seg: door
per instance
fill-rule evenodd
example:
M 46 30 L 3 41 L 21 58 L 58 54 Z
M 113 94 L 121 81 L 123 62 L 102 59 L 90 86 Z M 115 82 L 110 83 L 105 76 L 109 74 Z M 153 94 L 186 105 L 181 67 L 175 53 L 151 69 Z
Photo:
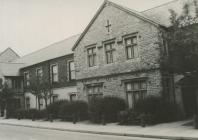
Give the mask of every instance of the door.
M 196 90 L 193 88 L 187 87 L 189 88 L 182 88 L 182 94 L 184 109 L 186 116 L 187 117 L 192 117 L 195 113 L 197 109 L 196 93 Z

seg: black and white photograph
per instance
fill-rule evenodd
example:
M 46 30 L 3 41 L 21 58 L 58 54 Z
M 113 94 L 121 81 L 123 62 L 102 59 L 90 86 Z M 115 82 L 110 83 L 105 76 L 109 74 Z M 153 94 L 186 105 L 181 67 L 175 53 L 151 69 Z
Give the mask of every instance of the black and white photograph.
M 0 0 L 0 140 L 198 140 L 198 0 Z

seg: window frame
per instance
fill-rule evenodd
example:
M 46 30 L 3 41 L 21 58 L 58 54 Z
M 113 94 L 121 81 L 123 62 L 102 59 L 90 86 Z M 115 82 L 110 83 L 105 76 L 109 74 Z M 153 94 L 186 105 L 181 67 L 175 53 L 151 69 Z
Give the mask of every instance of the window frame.
M 50 66 L 51 70 L 51 83 L 57 83 L 59 81 L 59 77 L 58 64 L 53 64 Z M 54 67 L 56 66 L 57 68 L 57 73 L 54 73 L 53 68 Z M 55 82 L 54 78 L 54 74 L 58 75 L 57 76 L 57 80 Z
M 72 61 L 68 61 L 69 71 L 69 81 L 73 81 L 77 78 L 76 77 L 75 64 L 73 60 Z M 71 71 L 71 63 L 73 63 L 74 67 L 73 71 L 72 69 Z M 72 78 L 72 72 L 74 72 L 74 78 Z
M 52 97 L 52 103 L 56 102 L 57 100 L 58 102 L 58 95 L 54 94 Z
M 41 66 L 40 68 L 36 68 L 36 76 L 40 84 L 41 80 L 42 82 L 43 74 L 43 70 Z M 41 71 L 41 75 L 39 77 L 38 72 L 40 69 Z
M 106 60 L 106 64 L 109 64 L 114 63 L 115 59 L 114 61 L 114 57 L 115 53 L 114 55 L 115 47 L 115 41 L 112 41 L 104 43 L 105 56 Z M 107 56 L 109 53 L 110 56 L 110 60 L 108 60 L 109 57 Z M 110 49 L 107 49 L 108 44 L 110 47 Z
M 25 99 L 26 109 L 30 109 L 30 97 L 26 97 Z M 28 99 L 28 103 L 27 101 Z
M 87 48 L 87 58 L 88 62 L 87 60 L 88 66 L 88 67 L 92 67 L 96 66 L 96 60 L 97 62 L 96 57 L 97 57 L 96 48 L 97 50 L 96 46 L 92 46 L 92 47 Z M 89 50 L 91 50 L 91 54 L 90 55 Z M 92 64 L 89 63 L 92 62 Z M 95 48 L 95 53 L 94 51 Z M 91 62 L 90 60 L 91 58 Z
M 104 97 L 103 96 L 103 84 L 96 84 L 92 85 L 86 85 L 86 91 L 88 99 L 89 102 L 91 99 L 98 98 L 98 96 Z M 96 92 L 93 90 L 97 87 L 97 88 L 101 88 L 102 91 L 98 92 Z M 92 92 L 90 94 L 89 91 L 88 92 L 89 88 L 91 88 Z
M 27 72 L 24 72 L 24 84 L 26 87 L 30 86 L 30 75 L 29 71 L 25 71 Z M 28 75 L 28 78 L 25 76 Z
M 127 60 L 134 59 L 139 57 L 138 46 L 138 36 L 136 33 L 135 35 L 131 35 L 131 36 L 124 37 L 125 51 Z M 129 57 L 128 52 L 128 48 L 131 48 L 131 57 Z M 131 42 L 131 44 L 128 45 L 127 42 L 127 40 L 130 40 Z M 136 43 L 133 43 L 134 42 L 133 39 L 136 39 Z M 134 54 L 137 53 L 137 56 Z M 134 51 L 138 50 L 137 51 L 137 52 Z M 136 50 L 135 48 L 136 46 Z
M 129 104 L 129 99 L 128 101 L 129 97 L 128 93 L 129 94 L 131 94 L 132 98 L 132 108 L 134 108 L 135 104 L 138 100 L 141 100 L 145 98 L 147 94 L 147 89 L 148 85 L 147 80 L 134 80 L 136 81 L 131 81 L 125 82 L 125 91 L 126 91 L 128 106 Z M 127 88 L 127 84 L 130 84 L 131 86 L 131 90 L 128 90 Z M 138 89 L 134 89 L 134 85 L 137 84 L 138 84 Z M 136 100 L 136 95 L 137 93 L 140 99 Z M 142 83 L 145 84 L 145 88 L 142 88 L 142 84 L 141 86 Z

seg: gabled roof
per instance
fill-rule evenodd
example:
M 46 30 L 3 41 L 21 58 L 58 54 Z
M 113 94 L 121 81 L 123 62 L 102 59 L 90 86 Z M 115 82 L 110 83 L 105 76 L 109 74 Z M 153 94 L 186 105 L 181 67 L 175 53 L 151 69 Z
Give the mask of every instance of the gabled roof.
M 105 0 L 96 13 L 88 25 L 83 32 L 74 45 L 72 49 L 74 52 L 74 50 L 80 41 L 84 36 L 94 22 L 98 16 L 105 7 L 106 5 L 110 5 L 123 11 L 129 14 L 137 17 L 154 25 L 159 26 L 159 25 L 162 26 L 164 25 L 160 23 L 156 20 L 150 18 L 140 12 L 136 11 L 120 5 L 110 1 L 106 0 Z
M 27 55 L 20 58 L 15 61 L 17 63 L 24 63 L 26 68 L 28 66 L 29 66 L 42 62 L 52 59 L 67 55 L 71 54 L 73 53 L 71 48 L 72 48 L 74 44 L 79 36 L 80 35 L 75 35 L 59 42 L 52 44 L 44 48 Z
M 171 26 L 170 19 L 170 12 L 169 10 L 171 9 L 175 11 L 178 15 L 182 14 L 184 5 L 187 2 L 189 2 L 190 6 L 190 11 L 192 15 L 194 12 L 194 0 L 174 0 L 170 2 L 169 2 L 153 8 L 143 11 L 141 13 L 147 16 L 151 19 L 156 20 L 161 24 L 166 25 L 164 26 L 169 27 Z M 198 0 L 196 0 L 197 1 L 198 3 Z
M 4 76 L 19 76 L 19 69 L 23 67 L 25 65 L 21 63 L 12 63 L 0 62 L 0 74 Z
M 20 57 L 13 49 L 9 48 L 6 49 L 2 52 L 0 54 L 0 62 L 10 62 Z

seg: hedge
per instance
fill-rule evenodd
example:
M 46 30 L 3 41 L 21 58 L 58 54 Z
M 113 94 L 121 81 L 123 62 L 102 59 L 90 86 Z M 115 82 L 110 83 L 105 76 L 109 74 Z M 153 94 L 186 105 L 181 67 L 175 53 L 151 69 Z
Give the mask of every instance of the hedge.
M 90 120 L 93 122 L 97 123 L 101 123 L 102 121 L 109 122 L 114 122 L 118 121 L 118 113 L 121 111 L 126 109 L 126 104 L 124 100 L 118 97 L 107 96 L 102 98 L 97 98 L 90 100 L 89 105 L 89 112 Z
M 82 101 L 73 101 L 69 102 L 66 102 L 60 106 L 59 115 L 63 121 L 64 120 L 70 121 L 74 119 L 74 117 L 79 120 L 83 120 L 87 118 L 87 116 L 88 106 L 86 102 Z

